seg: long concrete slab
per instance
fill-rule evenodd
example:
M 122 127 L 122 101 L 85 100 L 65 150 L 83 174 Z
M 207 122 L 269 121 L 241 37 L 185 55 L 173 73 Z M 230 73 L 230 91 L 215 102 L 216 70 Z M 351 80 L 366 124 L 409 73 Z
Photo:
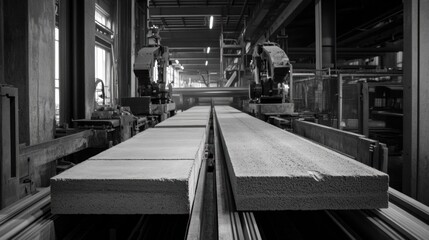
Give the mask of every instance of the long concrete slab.
M 185 113 L 179 113 L 170 118 L 171 119 L 203 119 L 205 120 L 210 118 L 210 114 L 208 113 L 187 113 L 183 112 Z
M 108 159 L 113 160 L 174 160 L 195 159 L 200 152 L 204 144 L 205 134 L 205 128 L 171 128 L 167 129 L 157 128 L 151 128 L 153 129 L 148 129 L 132 138 L 90 158 L 94 160 L 104 160 Z
M 171 128 L 167 129 L 157 128 L 147 130 L 128 140 L 105 151 L 74 167 L 58 175 L 51 179 L 52 212 L 58 214 L 186 214 L 190 211 L 204 151 L 206 136 L 206 128 Z
M 193 107 L 192 107 L 186 110 L 185 112 L 210 112 L 211 108 L 211 106 L 195 106 Z
M 163 121 L 155 126 L 155 128 L 169 128 L 188 127 L 201 128 L 205 128 L 208 126 L 209 120 L 207 119 L 188 119 L 172 118 Z
M 174 116 L 163 121 L 155 126 L 157 128 L 161 128 L 182 127 L 202 127 L 206 128 L 209 123 L 211 107 L 209 106 L 195 106 L 183 112 L 179 112 Z
M 306 210 L 329 209 L 361 209 L 384 208 L 388 206 L 388 175 L 360 163 L 354 160 L 290 133 L 279 129 L 255 118 L 225 106 L 216 106 L 215 110 L 217 118 L 236 205 L 237 209 L 245 211 L 266 210 Z
M 194 160 L 166 160 L 162 161 L 152 160 L 140 161 L 118 160 L 88 160 L 51 179 L 51 211 L 55 214 L 189 214 L 194 196 L 196 182 Z

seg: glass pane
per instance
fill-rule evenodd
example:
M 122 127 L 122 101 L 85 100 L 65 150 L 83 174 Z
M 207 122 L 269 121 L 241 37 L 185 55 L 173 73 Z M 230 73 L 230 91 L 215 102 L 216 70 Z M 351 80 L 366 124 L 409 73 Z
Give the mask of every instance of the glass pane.
M 59 79 L 59 41 L 56 40 L 55 43 L 55 79 Z
M 104 86 L 104 99 L 105 105 L 111 105 L 112 79 L 111 72 L 112 66 L 111 59 L 111 55 L 110 51 L 100 47 L 96 46 L 95 49 L 95 82 L 99 79 L 103 82 Z M 102 87 L 101 83 L 96 84 L 95 100 L 99 105 L 103 105 L 103 98 L 101 98 L 102 94 Z

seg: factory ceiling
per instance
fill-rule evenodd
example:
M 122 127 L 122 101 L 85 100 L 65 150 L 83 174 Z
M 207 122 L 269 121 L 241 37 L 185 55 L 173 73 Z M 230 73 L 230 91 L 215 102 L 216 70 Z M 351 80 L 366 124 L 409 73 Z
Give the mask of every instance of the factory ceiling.
M 171 59 L 177 59 L 187 70 L 204 71 L 218 71 L 220 59 L 220 37 L 223 32 L 223 38 L 250 41 L 252 44 L 268 40 L 278 42 L 286 37 L 288 49 L 285 49 L 290 57 L 299 61 L 313 61 L 314 57 L 315 25 L 315 17 L 314 2 L 310 0 L 210 0 L 149 0 L 149 7 L 150 23 L 161 28 L 162 44 L 170 48 Z M 385 1 L 361 0 L 342 0 L 337 2 L 336 16 L 337 20 L 337 53 L 340 58 L 349 59 L 356 57 L 367 57 L 376 55 L 382 52 L 395 52 L 402 49 L 401 44 L 393 44 L 401 41 L 403 29 L 402 0 L 391 0 L 387 5 Z M 210 30 L 210 16 L 213 16 L 213 26 Z M 144 0 L 137 2 L 142 8 Z M 211 48 L 207 55 L 207 47 Z M 204 61 L 208 61 L 207 67 Z
M 170 48 L 171 56 L 173 60 L 178 59 L 183 66 L 188 70 L 207 71 L 219 71 L 220 53 L 219 47 L 221 33 L 223 33 L 223 37 L 227 39 L 238 39 L 246 25 L 248 26 L 252 19 L 257 15 L 259 23 L 267 16 L 276 12 L 272 9 L 276 6 L 286 7 L 288 1 L 272 0 L 263 1 L 255 0 L 203 0 L 199 1 L 183 0 L 166 1 L 156 0 L 149 0 L 149 8 L 150 20 L 152 24 L 159 26 L 161 30 L 162 44 Z M 213 18 L 213 25 L 212 29 L 209 28 L 211 15 Z M 253 33 L 257 30 L 253 28 L 257 24 L 250 24 Z M 207 55 L 207 47 L 210 47 L 210 53 Z M 208 63 L 206 67 L 205 63 L 206 59 Z

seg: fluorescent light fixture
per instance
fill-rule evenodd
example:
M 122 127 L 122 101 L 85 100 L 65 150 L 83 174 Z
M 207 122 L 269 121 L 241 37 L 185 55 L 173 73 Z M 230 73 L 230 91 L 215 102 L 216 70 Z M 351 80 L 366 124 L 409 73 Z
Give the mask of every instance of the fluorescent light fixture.
M 182 66 L 179 67 L 183 70 L 185 68 Z
M 210 52 L 210 47 L 208 47 L 207 50 L 207 54 L 211 53 Z
M 210 16 L 209 28 L 212 29 L 213 25 L 213 16 Z
M 208 61 L 206 59 L 205 64 L 206 67 L 208 65 Z
M 175 63 L 178 64 L 179 64 L 179 62 L 176 58 Z

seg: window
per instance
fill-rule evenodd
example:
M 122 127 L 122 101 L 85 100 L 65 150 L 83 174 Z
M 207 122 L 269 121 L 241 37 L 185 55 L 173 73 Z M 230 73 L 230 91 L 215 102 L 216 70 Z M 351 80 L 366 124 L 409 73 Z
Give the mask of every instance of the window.
M 396 56 L 396 60 L 397 64 L 396 64 L 398 69 L 402 69 L 403 57 L 403 53 L 404 52 L 400 51 L 398 52 L 397 52 Z
M 100 7 L 97 4 L 96 6 L 95 17 L 95 21 L 99 23 L 109 29 L 111 29 L 111 23 L 109 14 Z
M 111 45 L 112 43 L 105 39 L 101 38 L 96 38 L 95 55 L 95 78 L 96 84 L 95 97 L 95 101 L 98 106 L 105 105 L 112 105 L 113 103 L 112 94 L 114 90 L 112 81 L 112 71 L 113 67 L 112 58 L 112 50 Z M 101 25 L 111 30 L 112 25 L 109 14 L 96 4 L 95 19 L 96 24 Z M 104 91 L 104 99 L 103 96 L 103 89 Z
M 104 104 L 107 105 L 112 105 L 112 91 L 111 70 L 112 66 L 111 61 L 111 55 L 110 50 L 96 45 L 95 50 L 95 74 L 96 82 L 99 78 L 103 82 L 104 86 L 104 95 L 105 93 Z M 95 94 L 95 100 L 98 105 L 103 105 L 102 90 L 102 84 L 97 84 Z

